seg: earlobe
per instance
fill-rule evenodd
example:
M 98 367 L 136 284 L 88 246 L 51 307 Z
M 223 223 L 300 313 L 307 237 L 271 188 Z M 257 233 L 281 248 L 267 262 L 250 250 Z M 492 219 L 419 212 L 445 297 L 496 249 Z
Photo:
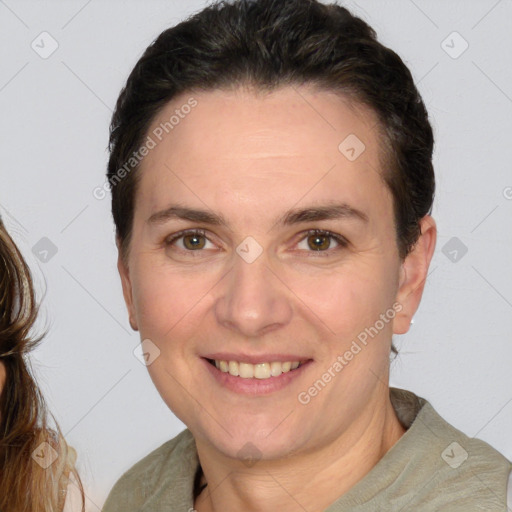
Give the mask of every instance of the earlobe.
M 129 273 L 129 269 L 122 256 L 119 244 L 118 242 L 118 257 L 117 266 L 118 270 L 121 280 L 123 295 L 128 312 L 130 325 L 133 330 L 138 331 L 138 325 L 137 325 L 133 298 L 131 281 Z
M 410 329 L 411 321 L 419 306 L 423 292 L 427 276 L 430 263 L 434 252 L 436 242 L 437 232 L 435 221 L 431 216 L 427 215 L 420 222 L 421 234 L 417 242 L 411 251 L 404 260 L 400 269 L 399 286 L 397 297 L 397 301 L 402 308 L 395 318 L 393 325 L 394 334 L 404 334 Z

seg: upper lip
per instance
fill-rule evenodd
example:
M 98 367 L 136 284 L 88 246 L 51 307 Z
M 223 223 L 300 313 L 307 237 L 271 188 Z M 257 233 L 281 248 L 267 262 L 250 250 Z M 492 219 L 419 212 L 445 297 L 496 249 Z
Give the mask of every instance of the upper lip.
M 293 361 L 304 362 L 309 360 L 312 358 L 297 355 L 287 354 L 260 354 L 256 355 L 227 353 L 214 353 L 203 356 L 204 358 L 214 360 L 234 361 L 255 364 L 266 362 L 295 362 Z

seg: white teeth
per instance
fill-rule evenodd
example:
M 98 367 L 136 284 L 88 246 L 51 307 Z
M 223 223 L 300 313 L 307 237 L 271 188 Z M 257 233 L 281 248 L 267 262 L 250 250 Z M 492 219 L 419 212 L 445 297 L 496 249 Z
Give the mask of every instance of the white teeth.
M 254 364 L 235 361 L 215 360 L 215 365 L 220 371 L 231 374 L 230 375 L 248 379 L 254 378 L 263 380 L 272 377 L 277 377 L 282 374 L 298 368 L 300 366 L 300 362 L 296 361 L 290 362 L 279 362 L 277 361 Z
M 258 379 L 267 379 L 271 376 L 270 367 L 270 363 L 259 363 L 254 366 L 254 377 Z
M 271 375 L 275 377 L 281 375 L 282 371 L 282 367 L 280 362 L 272 362 L 271 364 L 270 362 L 270 367 Z
M 228 363 L 229 369 L 229 373 L 234 376 L 239 376 L 239 366 L 237 362 L 235 361 L 229 361 L 229 365 Z
M 254 376 L 254 365 L 247 363 L 239 363 L 239 376 L 243 378 L 253 378 Z

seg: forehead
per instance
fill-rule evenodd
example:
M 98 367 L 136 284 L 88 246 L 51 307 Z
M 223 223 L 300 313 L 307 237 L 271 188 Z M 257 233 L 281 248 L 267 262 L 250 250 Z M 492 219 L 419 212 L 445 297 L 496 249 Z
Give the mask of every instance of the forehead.
M 204 208 L 234 207 L 243 215 L 244 207 L 269 213 L 302 200 L 312 204 L 328 200 L 356 203 L 358 207 L 391 208 L 388 193 L 380 175 L 379 162 L 379 135 L 376 117 L 373 112 L 336 94 L 303 86 L 294 87 L 288 86 L 269 93 L 257 92 L 246 89 L 220 90 L 183 94 L 166 105 L 155 118 L 147 134 L 154 140 L 155 146 L 143 160 L 140 169 L 142 174 L 135 208 L 146 216 L 173 201 L 182 201 Z

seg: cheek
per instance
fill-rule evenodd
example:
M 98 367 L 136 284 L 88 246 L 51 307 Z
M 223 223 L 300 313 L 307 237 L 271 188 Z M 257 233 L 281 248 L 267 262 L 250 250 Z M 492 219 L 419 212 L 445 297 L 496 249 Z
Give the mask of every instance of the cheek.
M 172 325 L 172 320 L 173 312 L 177 313 L 180 308 L 178 304 L 169 304 L 170 297 L 179 297 L 176 291 L 173 287 L 174 283 L 161 273 L 157 272 L 153 269 L 141 265 L 137 270 L 137 277 L 133 282 L 133 289 L 134 305 L 140 332 L 143 337 L 151 337 L 158 334 L 158 332 L 165 328 L 165 324 Z
M 378 265 L 350 266 L 334 271 L 330 274 L 315 277 L 311 276 L 296 276 L 296 295 L 302 299 L 304 312 L 317 324 L 321 325 L 338 340 L 349 342 L 367 327 L 373 325 L 385 311 L 392 306 L 396 292 L 396 288 L 391 277 L 392 273 L 389 269 L 382 268 Z
M 142 337 L 161 339 L 168 337 L 171 333 L 185 329 L 192 323 L 198 325 L 194 320 L 208 302 L 208 291 L 211 287 L 211 279 L 198 273 L 172 270 L 166 265 L 161 265 L 149 259 L 136 264 L 133 290 L 134 304 L 139 328 Z
M 313 276 L 295 275 L 297 287 L 293 289 L 303 301 L 303 306 L 298 305 L 311 323 L 323 331 L 325 355 L 330 360 L 335 360 L 335 356 L 350 349 L 355 340 L 362 347 L 374 346 L 375 350 L 361 350 L 365 355 L 357 357 L 359 363 L 350 367 L 356 367 L 368 358 L 377 357 L 386 350 L 393 331 L 392 313 L 382 323 L 380 315 L 389 311 L 395 301 L 397 287 L 395 275 L 398 270 L 393 265 L 378 258 L 369 258 L 365 261 L 354 262 L 329 272 L 323 272 Z M 382 343 L 372 343 L 380 339 Z M 356 344 L 354 350 L 358 350 Z

